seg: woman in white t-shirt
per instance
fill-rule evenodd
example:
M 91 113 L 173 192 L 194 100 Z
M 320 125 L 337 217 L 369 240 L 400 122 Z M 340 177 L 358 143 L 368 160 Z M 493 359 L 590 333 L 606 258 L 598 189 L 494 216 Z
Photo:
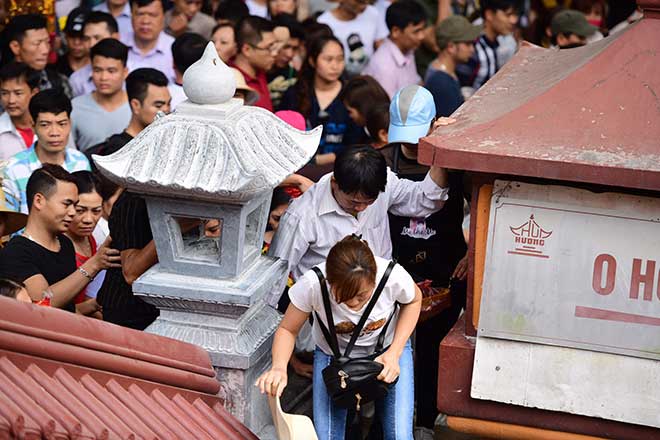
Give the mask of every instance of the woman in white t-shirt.
M 398 303 L 400 307 L 393 317 L 387 329 L 384 346 L 388 348 L 375 360 L 384 366 L 379 378 L 388 384 L 400 379 L 391 387 L 387 397 L 375 403 L 383 425 L 383 439 L 388 440 L 413 440 L 412 428 L 414 397 L 412 352 L 409 339 L 416 325 L 420 312 L 422 295 L 410 275 L 399 265 L 395 265 L 379 298 L 370 314 L 350 356 L 354 358 L 369 355 L 374 352 L 380 332 Z M 331 307 L 340 352 L 344 352 L 353 330 L 361 317 L 388 265 L 389 261 L 373 255 L 366 242 L 355 236 L 348 236 L 336 244 L 330 251 L 325 264 L 318 265 L 327 281 Z M 291 302 L 275 335 L 272 352 L 272 368 L 261 376 L 256 383 L 264 393 L 280 396 L 287 383 L 287 365 L 293 351 L 297 334 L 311 313 L 316 312 L 327 328 L 327 323 L 319 280 L 314 271 L 310 270 L 301 277 L 289 291 Z M 346 426 L 347 410 L 334 405 L 327 391 L 321 374 L 323 369 L 330 364 L 332 352 L 319 326 L 315 316 L 312 333 L 317 347 L 314 356 L 313 389 L 313 407 L 315 429 L 320 440 L 343 440 Z

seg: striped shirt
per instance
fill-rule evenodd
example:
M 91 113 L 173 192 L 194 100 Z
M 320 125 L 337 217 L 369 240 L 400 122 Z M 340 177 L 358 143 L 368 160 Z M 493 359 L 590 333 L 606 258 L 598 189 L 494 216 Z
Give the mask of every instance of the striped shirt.
M 9 159 L 4 170 L 2 185 L 4 191 L 7 207 L 15 211 L 28 214 L 26 191 L 27 182 L 32 173 L 43 166 L 36 153 L 36 143 L 30 148 L 16 154 Z M 84 154 L 77 150 L 69 149 L 65 149 L 65 159 L 62 167 L 68 171 L 73 172 L 83 170 L 91 170 L 89 162 Z
M 486 36 L 482 34 L 475 44 L 475 53 L 478 59 L 479 66 L 475 78 L 473 85 L 474 89 L 478 89 L 492 77 L 498 71 L 500 67 L 498 63 L 497 48 L 499 45 L 498 41 L 492 42 L 486 38 Z

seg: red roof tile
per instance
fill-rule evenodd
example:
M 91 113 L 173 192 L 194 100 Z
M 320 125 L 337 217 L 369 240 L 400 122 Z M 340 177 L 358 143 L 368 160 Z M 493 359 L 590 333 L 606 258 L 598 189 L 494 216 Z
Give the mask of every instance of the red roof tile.
M 178 341 L 124 328 L 54 309 L 23 304 L 7 298 L 0 298 L 0 439 L 193 439 L 197 440 L 228 439 L 254 439 L 258 438 L 223 408 L 221 400 L 214 395 L 219 388 L 208 354 L 199 347 Z

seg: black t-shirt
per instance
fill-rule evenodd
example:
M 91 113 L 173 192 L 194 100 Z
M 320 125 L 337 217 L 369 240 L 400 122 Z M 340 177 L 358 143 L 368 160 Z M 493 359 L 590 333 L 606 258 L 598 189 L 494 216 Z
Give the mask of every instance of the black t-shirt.
M 126 281 L 120 268 L 107 269 L 104 282 L 98 293 L 97 300 L 103 307 L 104 320 L 136 329 L 144 329 L 159 315 L 158 309 L 133 295 L 132 287 Z M 143 249 L 153 238 L 149 222 L 147 207 L 144 199 L 132 193 L 124 191 L 114 204 L 109 220 L 109 228 L 112 239 L 112 247 L 120 251 L 131 249 Z
M 23 236 L 15 236 L 0 252 L 0 276 L 17 280 L 22 282 L 35 275 L 41 274 L 51 286 L 69 276 L 77 270 L 74 247 L 69 238 L 63 235 L 58 235 L 60 246 L 59 252 L 50 251 L 39 244 Z M 75 312 L 75 307 L 72 299 L 63 309 Z
M 436 115 L 441 116 L 448 117 L 463 104 L 464 100 L 460 89 L 460 85 L 459 81 L 443 71 L 435 71 L 428 79 L 424 86 L 430 91 L 433 96 L 436 107 Z
M 443 208 L 425 219 L 405 217 L 389 214 L 390 232 L 393 248 L 393 257 L 418 281 L 429 279 L 437 286 L 447 286 L 450 278 L 458 262 L 465 254 L 467 249 L 462 230 L 464 198 L 463 189 L 463 172 L 449 172 L 449 197 Z M 383 154 L 389 167 L 400 177 L 416 181 L 424 179 L 429 168 L 420 164 L 415 160 L 406 158 L 400 150 L 400 144 L 389 144 L 380 150 Z
M 55 65 L 55 70 L 59 73 L 69 78 L 74 71 L 71 66 L 69 62 L 68 58 L 66 54 L 59 56 L 57 61 Z

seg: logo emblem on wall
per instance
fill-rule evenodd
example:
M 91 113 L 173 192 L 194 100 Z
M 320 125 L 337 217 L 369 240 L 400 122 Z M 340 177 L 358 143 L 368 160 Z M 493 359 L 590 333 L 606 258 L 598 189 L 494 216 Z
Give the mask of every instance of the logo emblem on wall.
M 541 258 L 548 258 L 550 257 L 542 252 L 548 238 L 552 235 L 552 231 L 546 231 L 536 222 L 533 213 L 527 222 L 517 227 L 509 226 L 514 238 L 515 249 L 507 252 L 513 254 Z

